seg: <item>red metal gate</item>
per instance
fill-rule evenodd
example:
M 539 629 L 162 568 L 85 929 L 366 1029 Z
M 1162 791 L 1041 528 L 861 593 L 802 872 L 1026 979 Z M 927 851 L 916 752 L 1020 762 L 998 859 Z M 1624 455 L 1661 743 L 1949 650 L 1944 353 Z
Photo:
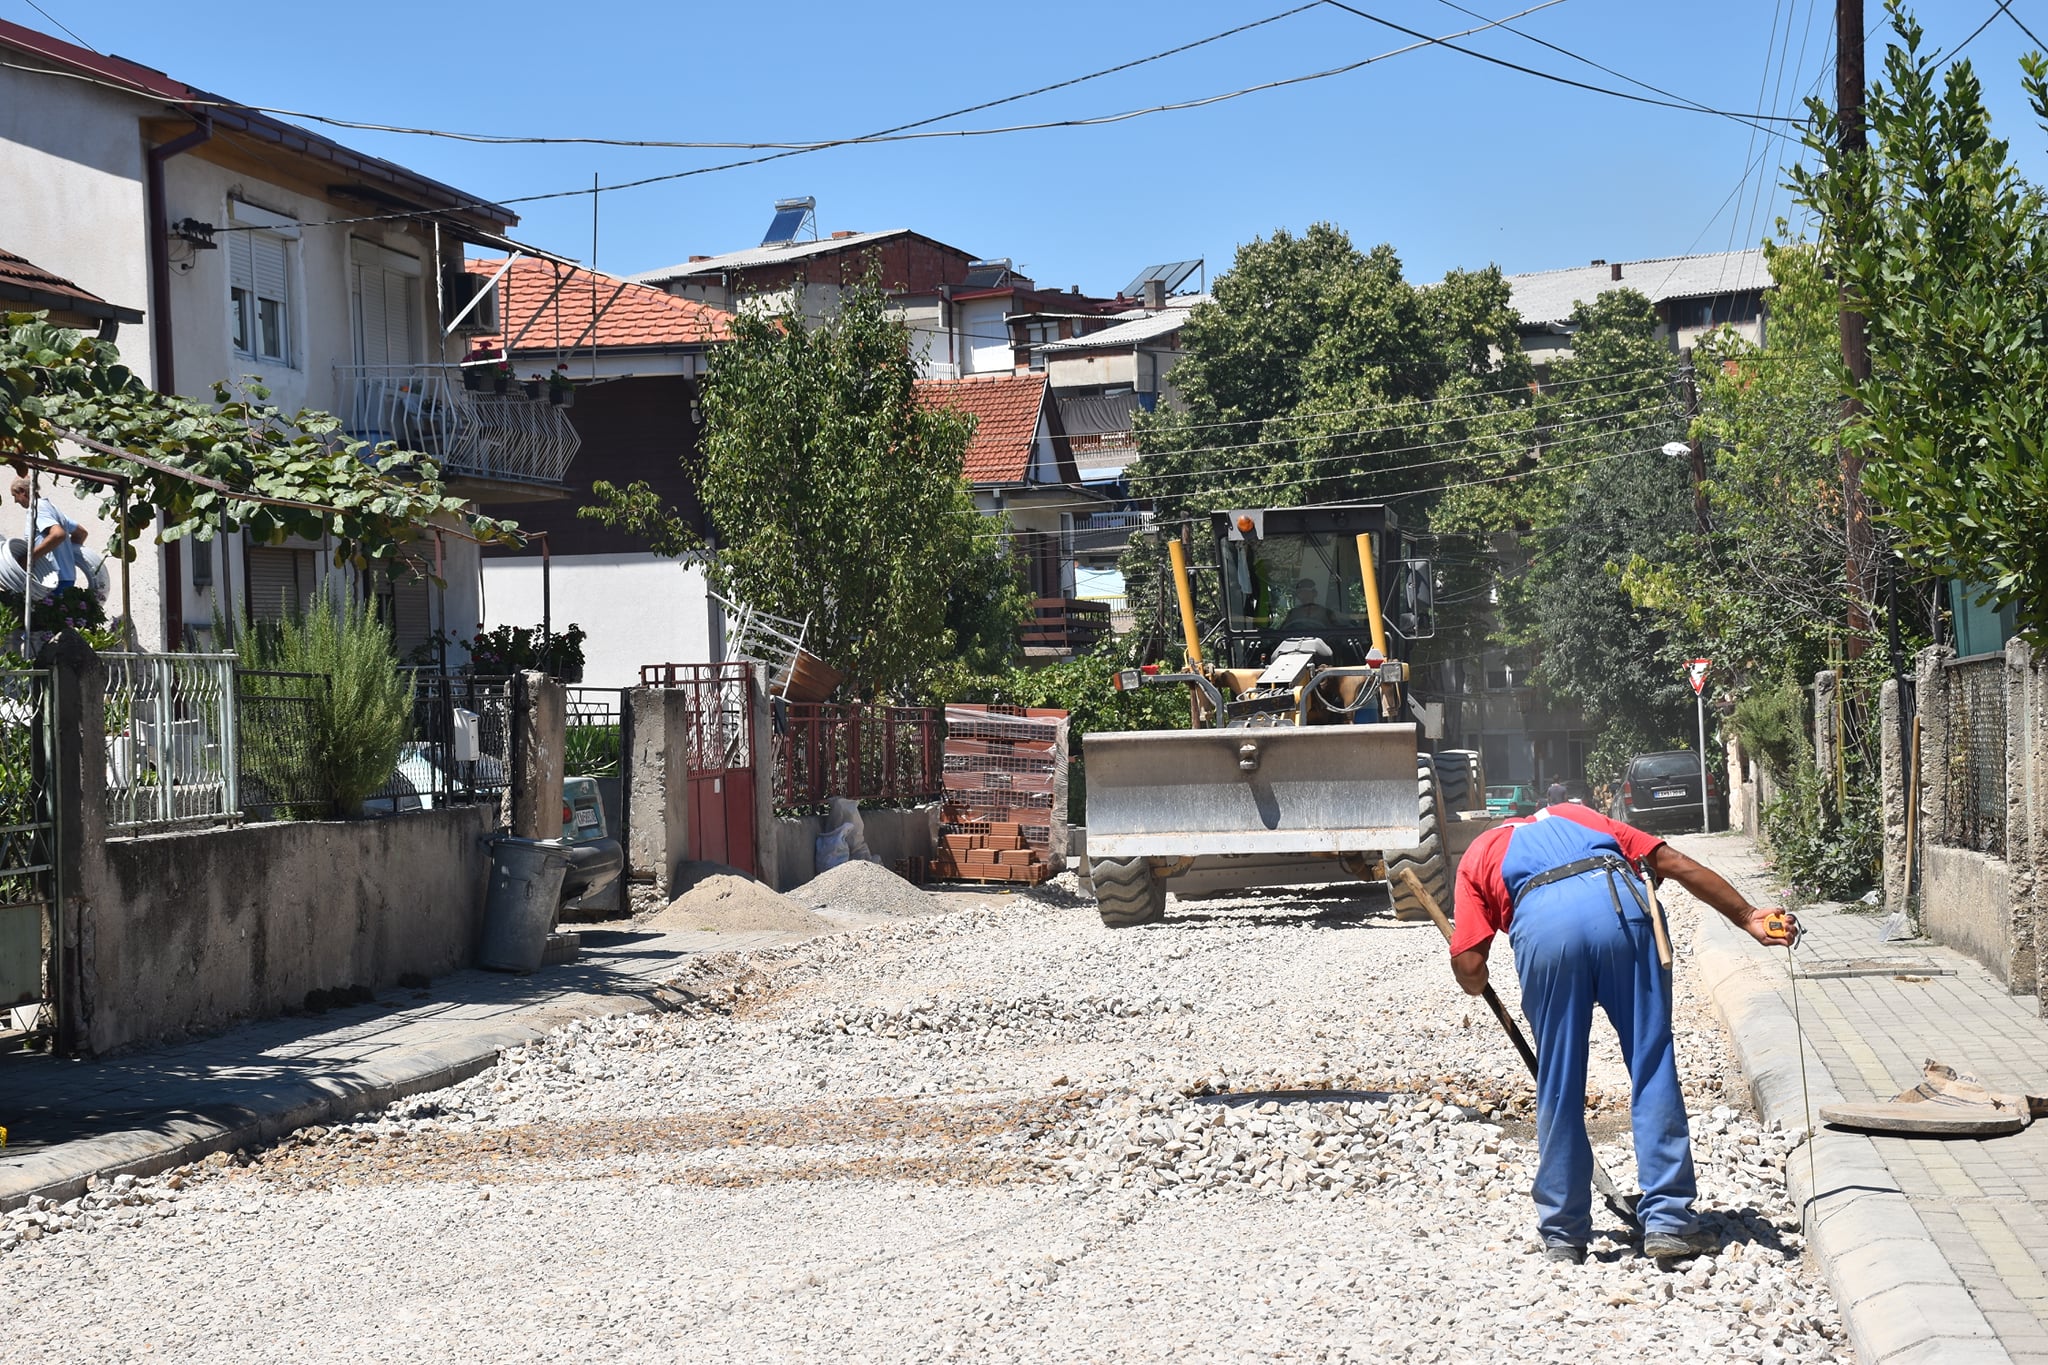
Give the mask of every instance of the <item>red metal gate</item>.
M 642 685 L 682 689 L 687 695 L 686 759 L 690 829 L 689 853 L 692 858 L 723 863 L 758 877 L 753 666 L 747 663 L 669 664 L 643 666 Z

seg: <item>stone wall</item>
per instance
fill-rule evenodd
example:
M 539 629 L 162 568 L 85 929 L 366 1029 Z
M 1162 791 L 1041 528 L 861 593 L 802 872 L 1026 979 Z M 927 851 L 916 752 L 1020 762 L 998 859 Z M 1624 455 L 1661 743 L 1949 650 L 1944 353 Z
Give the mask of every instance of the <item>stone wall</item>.
M 2012 993 L 2041 995 L 2036 945 L 2048 931 L 2048 880 L 2042 864 L 2048 859 L 2048 664 L 2021 640 L 2008 644 L 2003 665 L 2004 729 L 2003 830 L 1997 842 L 1966 848 L 1949 831 L 1968 825 L 1951 818 L 1950 804 L 1962 799 L 1953 775 L 1966 760 L 1967 741 L 1954 709 L 1960 705 L 1952 651 L 1942 648 L 1923 650 L 1917 661 L 1915 689 L 1919 757 L 1911 842 L 1905 838 L 1906 772 L 1913 766 L 1912 741 L 1893 738 L 1901 698 L 1887 689 L 1884 796 L 1886 829 L 1885 891 L 1888 905 L 1914 905 L 1924 934 L 1979 959 Z M 1964 806 L 1965 817 L 1982 807 Z

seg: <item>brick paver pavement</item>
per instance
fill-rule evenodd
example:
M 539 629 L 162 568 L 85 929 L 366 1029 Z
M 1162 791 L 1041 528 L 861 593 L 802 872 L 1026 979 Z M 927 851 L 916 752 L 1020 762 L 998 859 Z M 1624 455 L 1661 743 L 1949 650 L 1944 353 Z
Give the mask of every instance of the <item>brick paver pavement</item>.
M 1836 1094 L 1851 1102 L 1887 1099 L 1921 1081 L 1923 1061 L 1934 1059 L 1976 1074 L 1995 1089 L 2048 1094 L 2048 1022 L 2039 1018 L 2034 996 L 2012 996 L 1976 961 L 1923 940 L 1884 942 L 1887 916 L 1858 908 L 1818 904 L 1800 910 L 1807 935 L 1797 952 L 1798 1007 L 1811 1059 L 1807 1078 L 1816 1111 Z M 1871 1148 L 2014 1362 L 2048 1365 L 2048 1120 L 2010 1136 L 1985 1139 L 1870 1136 Z M 1731 879 L 1757 904 L 1769 903 L 1780 885 L 1752 844 L 1738 836 L 1674 840 Z M 1760 977 L 1791 1005 L 1785 954 L 1745 942 Z M 1819 1146 L 1821 1205 L 1840 1195 L 1827 1167 L 1834 1133 L 1825 1129 Z M 1805 1176 L 1803 1149 L 1791 1157 L 1792 1175 Z

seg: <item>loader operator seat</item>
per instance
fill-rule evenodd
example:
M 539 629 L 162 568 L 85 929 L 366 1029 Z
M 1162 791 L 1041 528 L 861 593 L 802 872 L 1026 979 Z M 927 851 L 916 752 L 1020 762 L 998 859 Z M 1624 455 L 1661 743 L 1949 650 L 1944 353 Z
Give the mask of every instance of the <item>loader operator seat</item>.
M 1317 602 L 1317 587 L 1313 580 L 1305 578 L 1295 584 L 1296 603 L 1283 619 L 1280 626 L 1284 631 L 1303 627 L 1322 627 L 1337 624 L 1337 617 L 1329 608 Z

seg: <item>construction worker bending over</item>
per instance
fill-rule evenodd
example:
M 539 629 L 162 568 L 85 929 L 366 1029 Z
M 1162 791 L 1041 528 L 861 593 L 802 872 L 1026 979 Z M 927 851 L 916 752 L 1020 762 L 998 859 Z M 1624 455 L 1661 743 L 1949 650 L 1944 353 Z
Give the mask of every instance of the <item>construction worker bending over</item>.
M 1752 906 L 1722 877 L 1655 837 L 1576 804 L 1559 803 L 1481 834 L 1461 860 L 1456 888 L 1452 967 L 1461 988 L 1476 996 L 1488 986 L 1488 952 L 1496 933 L 1508 933 L 1537 1052 L 1538 1168 L 1532 1191 L 1547 1259 L 1581 1263 L 1591 1231 L 1592 1152 L 1585 1124 L 1585 1088 L 1593 1006 L 1598 1003 L 1616 1030 L 1632 1087 L 1631 1113 L 1641 1197 L 1637 1212 L 1644 1254 L 1664 1261 L 1713 1251 L 1716 1238 L 1698 1227 L 1693 1205 L 1698 1191 L 1671 1032 L 1671 970 L 1660 965 L 1639 865 L 1676 882 L 1762 943 L 1779 946 L 1797 935 L 1796 919 L 1776 936 L 1766 924 L 1773 911 Z

